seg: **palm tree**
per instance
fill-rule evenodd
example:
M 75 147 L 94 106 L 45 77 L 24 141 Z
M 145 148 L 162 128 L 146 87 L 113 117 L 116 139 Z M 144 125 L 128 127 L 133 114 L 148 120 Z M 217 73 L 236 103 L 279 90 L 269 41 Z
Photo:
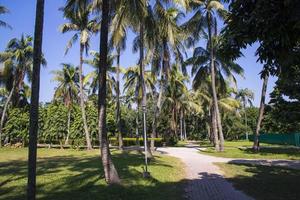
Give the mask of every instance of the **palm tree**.
M 254 99 L 254 95 L 253 91 L 252 91 L 247 88 L 243 89 L 241 89 L 237 92 L 236 97 L 236 99 L 240 100 L 242 102 L 245 118 L 246 135 L 246 140 L 248 140 L 248 135 L 247 130 L 248 132 L 247 123 L 247 116 L 246 109 L 247 103 L 249 103 L 251 107 L 253 105 L 252 102 Z
M 99 137 L 101 152 L 101 157 L 105 175 L 105 179 L 108 184 L 119 184 L 120 180 L 116 169 L 113 163 L 110 152 L 108 139 L 106 127 L 106 104 L 107 90 L 106 86 L 107 70 L 109 66 L 108 63 L 108 36 L 110 16 L 110 9 L 109 0 L 102 0 L 101 11 L 101 18 L 102 16 L 101 22 L 100 45 L 100 49 L 101 55 L 100 53 L 99 70 L 99 82 L 98 101 L 99 123 Z
M 116 80 L 116 113 L 117 129 L 119 145 L 119 149 L 123 150 L 123 140 L 121 130 L 121 120 L 120 99 L 120 71 L 121 71 L 120 67 L 120 63 L 121 51 L 125 50 L 126 48 L 126 30 L 129 23 L 127 18 L 126 17 L 118 16 L 123 13 L 122 12 L 122 7 L 121 7 L 117 9 L 116 14 L 112 20 L 111 29 L 112 34 L 111 41 L 112 46 L 116 48 L 117 55 L 117 59 Z
M 180 120 L 180 139 L 183 140 L 187 139 L 186 126 L 185 117 L 186 113 L 194 113 L 199 115 L 200 114 L 204 113 L 203 108 L 202 102 L 198 101 L 194 92 L 192 91 L 186 90 L 182 91 L 185 92 L 179 98 L 178 102 L 179 106 Z
M 178 137 L 177 132 L 177 116 L 178 112 L 180 109 L 180 98 L 181 100 L 183 94 L 186 93 L 187 89 L 186 84 L 185 86 L 185 81 L 187 81 L 187 77 L 186 77 L 179 71 L 177 66 L 173 65 L 172 69 L 169 74 L 169 77 L 168 82 L 164 89 L 165 93 L 165 100 L 163 106 L 170 109 L 171 116 L 170 126 L 172 131 L 171 136 L 175 138 L 177 138 Z
M 26 75 L 29 79 L 31 76 L 31 69 L 33 60 L 33 56 L 32 37 L 28 36 L 25 37 L 22 35 L 21 39 L 14 38 L 8 42 L 5 52 L 0 53 L 0 60 L 3 64 L 3 71 L 1 74 L 1 81 L 4 82 L 9 93 L 4 106 L 1 118 L 0 127 L 0 148 L 1 146 L 1 136 L 7 109 L 9 104 L 12 99 L 12 106 L 15 107 L 19 105 L 20 101 L 20 92 L 24 87 L 24 79 Z
M 67 130 L 67 134 L 65 142 L 65 145 L 68 145 L 69 136 L 70 132 L 70 127 L 71 113 L 72 107 L 74 102 L 78 102 L 78 95 L 79 91 L 78 78 L 79 80 L 78 74 L 76 69 L 73 65 L 64 63 L 60 65 L 62 65 L 63 69 L 61 70 L 52 71 L 53 75 L 54 75 L 53 80 L 57 82 L 58 84 L 59 85 L 55 88 L 54 99 L 57 100 L 62 101 L 67 108 L 68 110 Z
M 213 57 L 214 62 L 213 67 L 213 71 L 211 65 L 212 59 L 211 48 L 208 41 L 207 49 L 200 47 L 195 48 L 194 53 L 192 57 L 186 60 L 185 65 L 192 65 L 192 74 L 194 77 L 193 84 L 196 89 L 200 87 L 201 85 L 206 84 L 207 89 L 210 91 L 213 98 L 213 106 L 210 111 L 212 119 L 212 128 L 214 136 L 216 137 L 216 134 L 219 133 L 220 143 L 219 147 L 215 144 L 217 149 L 223 150 L 224 146 L 223 147 L 224 137 L 222 132 L 218 125 L 218 117 L 219 119 L 219 123 L 221 119 L 216 109 L 216 105 L 214 101 L 217 99 L 218 100 L 217 93 L 217 89 L 221 92 L 226 91 L 226 82 L 223 76 L 225 76 L 232 82 L 236 85 L 236 80 L 234 74 L 243 76 L 243 68 L 232 60 L 223 55 L 222 46 L 223 40 L 222 36 L 214 36 L 213 50 L 214 48 Z M 217 102 L 217 106 L 219 109 L 218 101 Z M 210 84 L 210 88 L 209 88 L 207 84 Z M 212 78 L 214 74 L 215 78 Z M 207 79 L 209 76 L 210 80 Z M 215 80 L 213 84 L 211 83 Z
M 4 14 L 9 13 L 9 10 L 5 7 L 0 5 L 0 15 Z M 5 22 L 1 20 L 0 21 L 0 27 L 2 27 L 12 29 L 12 27 L 8 24 Z
M 215 88 L 219 87 L 222 92 L 226 89 L 226 83 L 224 77 L 225 76 L 230 80 L 236 85 L 236 80 L 234 74 L 243 75 L 243 68 L 225 55 L 222 50 L 222 45 L 224 38 L 215 35 L 213 39 L 213 43 L 208 40 L 207 49 L 200 47 L 195 48 L 193 56 L 184 63 L 188 65 L 193 65 L 192 70 L 192 75 L 195 75 L 193 84 L 196 88 L 200 86 L 207 77 L 211 77 L 210 85 L 211 83 L 211 89 L 213 100 L 213 104 L 214 108 L 212 108 L 211 112 L 214 119 L 213 121 L 215 125 L 213 128 L 213 132 L 215 133 L 219 132 L 220 142 L 220 151 L 223 151 L 224 147 L 224 138 L 221 125 L 221 120 L 218 103 L 217 89 Z M 213 52 L 210 50 L 213 49 Z
M 123 79 L 125 80 L 124 89 L 128 91 L 129 94 L 131 90 L 134 90 L 136 105 L 137 103 L 137 116 L 136 120 L 137 130 L 137 136 L 138 134 L 138 118 L 139 114 L 138 114 L 140 106 L 142 102 L 143 95 L 142 90 L 143 90 L 141 81 L 140 77 L 141 77 L 140 73 L 141 73 L 139 66 L 135 66 L 133 67 L 129 67 L 124 74 Z M 152 75 L 151 71 L 145 71 L 144 74 L 145 85 L 148 89 L 149 91 L 153 92 L 155 89 L 155 85 L 153 79 L 153 73 Z M 151 151 L 149 151 L 149 147 L 147 150 L 149 158 L 150 157 L 152 157 Z
M 259 149 L 259 134 L 264 113 L 265 101 L 267 89 L 268 80 L 269 76 L 269 74 L 267 70 L 263 70 L 262 74 L 261 72 L 261 76 L 263 80 L 263 82 L 262 91 L 260 104 L 259 113 L 256 129 L 253 146 L 253 148 L 256 151 L 260 150 Z
M 203 1 L 192 2 L 192 6 L 196 11 L 192 18 L 185 25 L 190 32 L 195 38 L 190 42 L 192 43 L 196 40 L 200 38 L 199 36 L 203 33 L 203 29 L 207 26 L 208 38 L 208 48 L 210 56 L 211 83 L 213 98 L 214 112 L 216 112 L 216 122 L 220 137 L 220 151 L 224 151 L 224 138 L 222 129 L 221 120 L 218 104 L 218 99 L 216 89 L 215 58 L 216 60 L 215 49 L 215 36 L 217 36 L 217 25 L 216 14 L 224 18 L 226 10 L 219 0 L 207 0 Z
M 90 94 L 95 94 L 99 89 L 99 69 L 98 64 L 99 66 L 100 57 L 99 53 L 95 51 L 90 51 L 90 55 L 92 56 L 92 59 L 86 60 L 84 60 L 84 64 L 85 63 L 92 67 L 93 69 L 91 72 L 86 75 L 85 79 L 86 81 L 91 80 L 90 85 Z M 108 55 L 108 60 L 107 79 L 107 90 L 108 95 L 112 97 L 113 95 L 113 91 L 116 90 L 116 81 L 113 75 L 116 73 L 116 67 L 113 67 L 113 63 L 115 59 L 115 56 Z M 124 71 L 122 70 L 124 69 L 120 68 L 121 71 Z
M 156 128 L 157 124 L 156 121 L 158 116 L 161 109 L 162 98 L 163 90 L 163 85 L 168 81 L 168 77 L 171 69 L 171 60 L 172 52 L 178 64 L 183 61 L 182 51 L 184 53 L 184 46 L 182 42 L 186 35 L 183 29 L 178 25 L 183 13 L 175 7 L 173 6 L 167 9 L 163 7 L 162 1 L 156 0 L 154 7 L 154 19 L 155 24 L 152 29 L 154 29 L 150 38 L 156 38 L 152 41 L 149 39 L 153 46 L 151 50 L 150 50 L 153 55 L 152 60 L 152 70 L 155 74 L 159 74 L 160 80 L 158 81 L 160 90 L 157 100 L 155 111 L 155 115 L 153 123 L 152 132 L 152 136 L 156 135 Z M 186 73 L 185 68 L 181 68 L 185 75 Z
M 31 89 L 32 87 L 30 106 L 30 120 L 29 125 L 30 123 L 29 134 L 29 146 L 28 169 L 28 173 L 27 194 L 27 200 L 34 200 L 36 192 L 36 169 L 37 147 L 38 120 L 39 118 L 39 100 L 40 78 L 40 66 L 42 62 L 42 46 L 43 32 L 44 10 L 44 0 L 37 0 L 36 11 L 36 17 L 34 39 L 33 62 L 33 67 L 32 82 Z
M 99 28 L 98 23 L 96 19 L 90 20 L 91 10 L 91 5 L 86 1 L 84 0 L 77 4 L 78 10 L 74 11 L 67 8 L 68 3 L 67 1 L 65 9 L 62 9 L 64 13 L 64 17 L 69 20 L 69 23 L 66 23 L 61 26 L 60 29 L 62 33 L 71 32 L 75 32 L 75 33 L 69 42 L 66 49 L 66 53 L 79 38 L 80 42 L 80 53 L 79 70 L 80 100 L 80 104 L 85 134 L 87 146 L 88 151 L 92 149 L 92 147 L 88 127 L 86 117 L 84 97 L 83 84 L 83 55 L 84 51 L 88 52 L 90 40 L 91 35 L 97 32 Z

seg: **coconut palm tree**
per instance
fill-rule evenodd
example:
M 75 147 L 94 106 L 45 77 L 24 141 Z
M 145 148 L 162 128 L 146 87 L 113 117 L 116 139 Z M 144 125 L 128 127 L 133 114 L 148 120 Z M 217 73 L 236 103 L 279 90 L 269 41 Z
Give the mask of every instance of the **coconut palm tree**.
M 9 11 L 6 7 L 5 7 L 0 5 L 0 15 L 2 15 L 10 12 Z M 12 29 L 12 27 L 8 24 L 5 22 L 1 20 L 0 21 L 0 27 L 2 27 Z
M 224 138 L 221 125 L 221 119 L 219 111 L 217 91 L 217 86 L 222 91 L 226 90 L 226 82 L 224 76 L 236 85 L 235 74 L 243 76 L 243 68 L 232 60 L 225 56 L 224 55 L 222 49 L 222 44 L 225 39 L 221 36 L 215 35 L 212 43 L 208 40 L 207 45 L 207 49 L 200 47 L 195 48 L 194 53 L 192 57 L 186 60 L 185 65 L 192 65 L 192 74 L 194 77 L 193 85 L 197 88 L 204 83 L 203 81 L 210 77 L 211 81 L 208 81 L 211 85 L 211 89 L 213 100 L 213 107 L 211 111 L 212 115 L 211 116 L 215 117 L 214 121 L 213 132 L 214 134 L 219 133 L 220 141 L 220 151 L 224 151 Z M 212 66 L 212 60 L 214 64 Z M 213 53 L 211 50 L 212 47 Z M 208 83 L 206 80 L 205 83 Z
M 106 85 L 107 73 L 107 69 L 109 68 L 108 57 L 108 36 L 110 17 L 110 0 L 102 0 L 101 11 L 101 23 L 100 44 L 100 48 L 99 52 L 101 52 L 100 56 L 99 67 L 99 82 L 98 101 L 99 123 L 99 136 L 101 152 L 101 157 L 105 175 L 105 179 L 108 184 L 119 184 L 120 180 L 116 169 L 113 163 L 110 152 L 106 127 L 106 105 L 107 89 Z
M 27 197 L 28 200 L 34 200 L 36 192 L 36 169 L 37 147 L 38 120 L 39 118 L 39 100 L 40 78 L 40 66 L 42 63 L 42 45 L 43 33 L 44 11 L 44 0 L 37 0 L 36 7 L 35 28 L 34 39 L 33 62 L 32 85 L 31 84 L 32 93 L 31 91 L 30 111 L 29 145 L 28 169 Z
M 168 80 L 167 84 L 164 89 L 165 93 L 165 100 L 163 104 L 163 107 L 168 108 L 171 115 L 170 127 L 172 132 L 170 136 L 174 138 L 178 138 L 177 131 L 177 116 L 178 112 L 180 109 L 181 99 L 183 94 L 187 92 L 187 88 L 184 81 L 188 81 L 187 77 L 182 74 L 179 70 L 177 65 L 173 65 L 172 70 L 170 71 Z
M 200 36 L 203 32 L 204 28 L 207 28 L 208 36 L 208 48 L 210 56 L 211 80 L 212 78 L 211 84 L 213 96 L 214 111 L 216 112 L 216 122 L 220 137 L 220 150 L 223 151 L 224 149 L 224 138 L 222 129 L 221 120 L 218 104 L 218 99 L 216 91 L 216 83 L 215 64 L 214 59 L 215 61 L 215 48 L 214 50 L 215 37 L 218 34 L 217 29 L 217 24 L 216 15 L 220 16 L 224 19 L 226 15 L 226 11 L 222 3 L 218 0 L 206 0 L 204 1 L 196 1 L 192 2 L 191 6 L 195 11 L 195 13 L 189 21 L 185 25 L 186 29 L 190 31 L 191 35 L 195 38 L 190 39 L 190 43 L 194 44 L 193 43 L 200 38 Z
M 53 76 L 54 74 L 53 81 L 54 81 L 58 83 L 58 85 L 55 89 L 54 98 L 55 100 L 62 101 L 67 108 L 68 110 L 67 130 L 67 134 L 65 142 L 65 145 L 68 145 L 69 136 L 70 132 L 70 127 L 71 113 L 73 105 L 74 102 L 78 102 L 79 84 L 78 85 L 79 77 L 76 68 L 71 64 L 62 63 L 63 70 L 58 70 L 52 71 Z
M 31 73 L 33 60 L 33 56 L 32 37 L 22 35 L 20 39 L 15 38 L 9 41 L 5 51 L 0 53 L 0 60 L 3 64 L 3 71 L 1 74 L 1 81 L 6 85 L 6 89 L 10 92 L 6 100 L 2 113 L 0 125 L 0 148 L 1 146 L 1 135 L 3 127 L 7 109 L 10 102 L 12 101 L 12 106 L 15 107 L 20 104 L 20 92 L 24 87 L 24 80 L 25 76 L 31 79 Z
M 256 129 L 253 146 L 253 148 L 256 151 L 260 150 L 259 149 L 259 134 L 264 113 L 265 101 L 267 89 L 268 80 L 269 76 L 269 72 L 267 70 L 263 70 L 261 74 L 261 76 L 263 80 L 263 84 L 262 88 L 260 104 L 259 113 Z
M 95 33 L 99 30 L 99 26 L 96 19 L 90 19 L 91 13 L 91 5 L 85 0 L 84 0 L 77 4 L 78 8 L 76 11 L 69 9 L 68 4 L 71 2 L 66 2 L 66 7 L 62 9 L 64 16 L 69 22 L 64 24 L 60 27 L 61 32 L 64 33 L 71 32 L 75 32 L 70 41 L 68 42 L 65 53 L 67 54 L 68 51 L 72 46 L 79 38 L 80 42 L 80 57 L 79 65 L 80 99 L 80 104 L 85 134 L 87 146 L 87 149 L 90 150 L 92 149 L 91 141 L 88 128 L 86 117 L 84 97 L 83 84 L 83 56 L 84 50 L 87 54 L 89 48 L 91 35 Z
M 135 66 L 133 67 L 129 67 L 124 74 L 123 79 L 125 80 L 124 89 L 125 91 L 126 89 L 129 94 L 131 90 L 134 90 L 135 98 L 137 106 L 137 115 L 136 122 L 137 128 L 138 126 L 138 116 L 139 116 L 138 112 L 140 107 L 142 103 L 143 94 L 143 90 L 141 81 L 140 76 L 141 78 L 140 72 L 141 74 L 140 67 L 141 66 Z M 153 92 L 155 89 L 155 87 L 153 75 L 150 71 L 145 71 L 144 74 L 145 86 L 147 87 L 148 91 Z M 148 154 L 149 157 L 153 157 L 152 156 L 151 152 L 149 147 L 147 150 Z M 137 129 L 137 135 L 138 133 L 138 128 Z
M 86 75 L 85 80 L 89 81 L 90 79 L 90 94 L 95 94 L 99 89 L 99 69 L 98 64 L 99 66 L 100 57 L 99 53 L 95 51 L 90 51 L 90 55 L 92 56 L 92 59 L 84 60 L 84 64 L 85 63 L 92 67 L 93 69 L 91 72 Z M 108 95 L 112 97 L 113 95 L 113 91 L 117 90 L 116 89 L 116 81 L 114 77 L 114 75 L 116 72 L 116 67 L 113 67 L 113 63 L 116 57 L 114 56 L 109 55 L 108 58 L 108 66 L 109 66 L 107 70 L 107 89 Z M 121 71 L 124 71 L 122 70 L 124 69 L 120 68 Z
M 253 105 L 252 102 L 254 99 L 254 95 L 253 91 L 252 91 L 247 88 L 244 89 L 241 89 L 237 92 L 236 97 L 236 99 L 240 100 L 242 104 L 244 112 L 245 121 L 246 133 L 245 132 L 246 136 L 246 140 L 248 140 L 248 135 L 247 130 L 248 132 L 247 122 L 247 118 L 246 107 L 249 102 L 250 107 L 251 106 Z
M 202 102 L 197 99 L 194 92 L 189 90 L 184 90 L 184 93 L 179 98 L 178 103 L 179 107 L 180 123 L 180 139 L 183 140 L 187 139 L 186 127 L 185 116 L 188 113 L 194 113 L 198 115 L 204 113 Z

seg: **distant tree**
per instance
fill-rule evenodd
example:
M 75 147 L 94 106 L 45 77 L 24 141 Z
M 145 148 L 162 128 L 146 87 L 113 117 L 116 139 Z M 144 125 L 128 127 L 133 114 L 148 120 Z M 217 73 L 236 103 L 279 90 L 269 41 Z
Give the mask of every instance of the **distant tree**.
M 252 101 L 254 100 L 254 95 L 253 91 L 252 91 L 247 88 L 243 89 L 241 89 L 237 92 L 236 97 L 236 99 L 240 100 L 243 106 L 244 113 L 245 119 L 246 139 L 247 141 L 248 139 L 248 135 L 247 130 L 248 132 L 247 117 L 246 107 L 248 103 L 251 107 L 253 105 Z
M 97 32 L 99 28 L 99 25 L 96 19 L 90 19 L 92 9 L 91 5 L 88 0 L 83 0 L 79 2 L 70 0 L 66 2 L 66 6 L 62 9 L 64 16 L 69 22 L 62 25 L 60 29 L 62 33 L 71 32 L 75 32 L 71 39 L 67 44 L 66 53 L 79 38 L 80 42 L 80 53 L 79 70 L 79 74 L 80 104 L 82 112 L 82 118 L 84 126 L 84 129 L 86 137 L 87 149 L 91 150 L 92 148 L 86 117 L 84 97 L 83 82 L 83 54 L 85 50 L 87 54 L 89 48 L 91 35 Z M 72 3 L 77 7 L 76 11 L 69 9 L 68 5 Z
M 55 89 L 54 98 L 54 100 L 63 102 L 65 106 L 66 106 L 68 111 L 67 126 L 67 134 L 65 138 L 65 142 L 64 142 L 67 146 L 69 139 L 70 134 L 71 112 L 74 103 L 79 101 L 78 100 L 79 86 L 78 84 L 79 78 L 76 68 L 72 65 L 63 63 L 62 65 L 63 69 L 61 70 L 57 70 L 52 72 L 54 76 L 53 79 L 55 81 L 59 84 L 58 85 Z

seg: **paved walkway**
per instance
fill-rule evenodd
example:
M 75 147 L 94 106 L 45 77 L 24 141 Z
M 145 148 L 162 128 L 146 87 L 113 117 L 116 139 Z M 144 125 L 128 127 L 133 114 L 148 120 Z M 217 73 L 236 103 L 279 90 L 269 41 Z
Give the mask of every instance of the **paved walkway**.
M 199 154 L 197 149 L 193 147 L 185 147 L 181 148 L 161 148 L 157 149 L 162 153 L 168 154 L 172 156 L 180 158 L 186 165 L 187 177 L 188 181 L 186 189 L 186 198 L 190 200 L 249 200 L 253 198 L 247 196 L 243 193 L 233 188 L 232 184 L 227 181 L 222 175 L 221 171 L 212 163 L 217 162 L 227 162 L 232 159 L 218 158 L 210 156 Z

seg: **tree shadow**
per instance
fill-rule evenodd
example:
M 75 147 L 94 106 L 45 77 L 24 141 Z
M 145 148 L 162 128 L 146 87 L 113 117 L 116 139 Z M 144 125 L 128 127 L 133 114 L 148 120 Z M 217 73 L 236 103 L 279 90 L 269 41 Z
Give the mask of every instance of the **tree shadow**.
M 217 200 L 221 199 L 228 200 L 240 200 L 251 199 L 243 193 L 242 192 L 235 189 L 230 182 L 226 181 L 226 179 L 222 176 L 218 174 L 204 172 L 197 174 L 200 176 L 196 179 L 191 180 L 187 180 L 187 185 L 186 190 L 188 199 L 197 200 L 195 199 L 210 200 Z
M 143 155 L 125 152 L 113 155 L 113 160 L 116 166 L 122 181 L 121 185 L 108 186 L 104 181 L 103 169 L 100 156 L 85 156 L 81 157 L 75 156 L 58 156 L 42 158 L 38 158 L 37 181 L 37 198 L 43 200 L 60 200 L 73 199 L 71 200 L 94 199 L 106 200 L 110 199 L 114 200 L 125 199 L 180 199 L 181 195 L 183 180 L 178 182 L 161 182 L 154 178 L 144 179 L 142 176 L 142 168 L 144 161 Z M 27 166 L 27 161 L 21 160 L 16 160 L 7 162 L 0 162 L 0 177 L 6 178 L 0 179 L 0 199 L 20 200 L 26 198 Z M 150 172 L 152 167 L 163 167 L 166 169 L 170 169 L 174 168 L 170 164 L 159 159 L 151 160 Z
M 228 180 L 233 183 L 234 187 L 243 191 L 247 194 L 255 197 L 255 199 L 262 200 L 268 199 L 277 200 L 285 200 L 283 199 L 295 200 L 299 199 L 300 195 L 299 185 L 300 183 L 300 170 L 296 170 L 279 167 L 272 167 L 253 164 L 248 164 L 229 162 L 232 167 L 239 167 L 234 169 L 236 174 L 234 177 L 226 178 Z

